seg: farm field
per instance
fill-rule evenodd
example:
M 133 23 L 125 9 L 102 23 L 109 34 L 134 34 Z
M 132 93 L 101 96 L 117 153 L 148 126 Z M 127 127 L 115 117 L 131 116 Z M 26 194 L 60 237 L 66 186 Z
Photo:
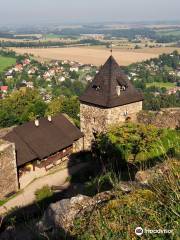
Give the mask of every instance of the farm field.
M 168 35 L 175 36 L 180 36 L 180 30 L 174 30 L 176 29 L 172 30 L 174 29 L 170 30 L 165 30 L 161 31 L 163 30 L 156 32 L 161 36 L 170 36 Z
M 14 63 L 15 65 L 16 59 L 14 58 L 6 57 L 2 56 L 0 56 L 0 72 L 1 72 L 7 68 L 13 65 Z
M 42 60 L 54 59 L 59 60 L 66 60 L 77 61 L 86 64 L 102 65 L 106 59 L 107 59 L 110 54 L 110 53 L 109 49 L 102 47 L 73 47 L 71 48 L 11 48 L 16 52 L 21 54 L 26 53 L 30 53 Z M 149 49 L 144 48 L 146 49 L 133 50 L 121 49 L 114 49 L 113 51 L 113 55 L 117 60 L 120 65 L 124 65 L 124 66 L 128 65 L 132 63 L 139 62 L 152 58 L 158 57 L 160 54 L 165 53 L 169 53 L 176 49 L 174 48 L 159 48 Z
M 147 87 L 155 86 L 156 87 L 164 88 L 169 89 L 175 87 L 175 84 L 174 83 L 166 82 L 168 83 L 162 82 L 154 82 L 150 83 L 147 83 L 146 86 Z

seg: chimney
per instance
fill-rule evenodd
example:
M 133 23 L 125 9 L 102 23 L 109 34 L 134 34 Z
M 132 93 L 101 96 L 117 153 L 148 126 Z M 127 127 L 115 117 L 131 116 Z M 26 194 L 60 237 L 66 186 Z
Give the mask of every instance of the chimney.
M 39 125 L 39 120 L 37 119 L 36 118 L 35 122 L 34 122 L 36 127 L 40 126 Z
M 116 86 L 116 92 L 119 97 L 121 92 L 121 87 L 120 86 Z
M 48 115 L 48 121 L 51 122 L 52 122 L 52 116 L 50 115 Z

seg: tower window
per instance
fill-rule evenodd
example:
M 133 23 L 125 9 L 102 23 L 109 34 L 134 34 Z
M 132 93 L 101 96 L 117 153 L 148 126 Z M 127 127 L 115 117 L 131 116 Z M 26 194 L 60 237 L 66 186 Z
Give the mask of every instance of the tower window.
M 94 85 L 91 87 L 97 91 L 100 90 L 100 86 L 98 85 Z
M 121 88 L 124 92 L 126 89 L 126 87 L 125 86 L 121 86 Z

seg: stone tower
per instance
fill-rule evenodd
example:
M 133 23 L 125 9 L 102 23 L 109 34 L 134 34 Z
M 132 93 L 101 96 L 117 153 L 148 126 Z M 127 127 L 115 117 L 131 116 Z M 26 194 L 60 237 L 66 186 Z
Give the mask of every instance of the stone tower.
M 120 68 L 120 67 L 113 57 L 114 56 L 110 56 L 106 62 L 101 68 L 93 80 L 84 93 L 80 98 L 80 116 L 81 130 L 84 134 L 84 149 L 90 149 L 92 141 L 94 138 L 94 133 L 106 131 L 107 127 L 112 124 L 125 122 L 127 119 L 135 121 L 137 113 L 142 110 L 142 105 L 143 97 L 141 93 L 137 91 Z

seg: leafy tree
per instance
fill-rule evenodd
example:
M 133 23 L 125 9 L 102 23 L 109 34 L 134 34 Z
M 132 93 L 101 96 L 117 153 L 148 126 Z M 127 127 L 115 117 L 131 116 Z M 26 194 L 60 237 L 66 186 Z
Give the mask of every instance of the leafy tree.
M 48 105 L 47 112 L 46 110 L 46 115 L 52 115 L 52 116 L 57 114 L 61 112 L 62 112 L 63 103 L 64 97 L 60 97 L 53 99 Z
M 40 117 L 44 116 L 47 106 L 45 102 L 42 99 L 38 92 L 38 91 L 30 89 L 21 89 L 18 91 L 13 92 L 10 96 L 2 100 L 0 100 L 0 126 L 3 127 L 7 127 L 11 126 L 15 124 L 20 124 L 26 121 L 32 120 L 32 116 L 35 117 Z
M 54 98 L 48 105 L 47 112 L 46 110 L 46 115 L 55 115 L 61 112 L 67 114 L 74 122 L 78 127 L 79 125 L 79 118 L 80 106 L 79 101 L 77 97 L 74 96 L 69 98 L 67 97 L 62 97 Z

